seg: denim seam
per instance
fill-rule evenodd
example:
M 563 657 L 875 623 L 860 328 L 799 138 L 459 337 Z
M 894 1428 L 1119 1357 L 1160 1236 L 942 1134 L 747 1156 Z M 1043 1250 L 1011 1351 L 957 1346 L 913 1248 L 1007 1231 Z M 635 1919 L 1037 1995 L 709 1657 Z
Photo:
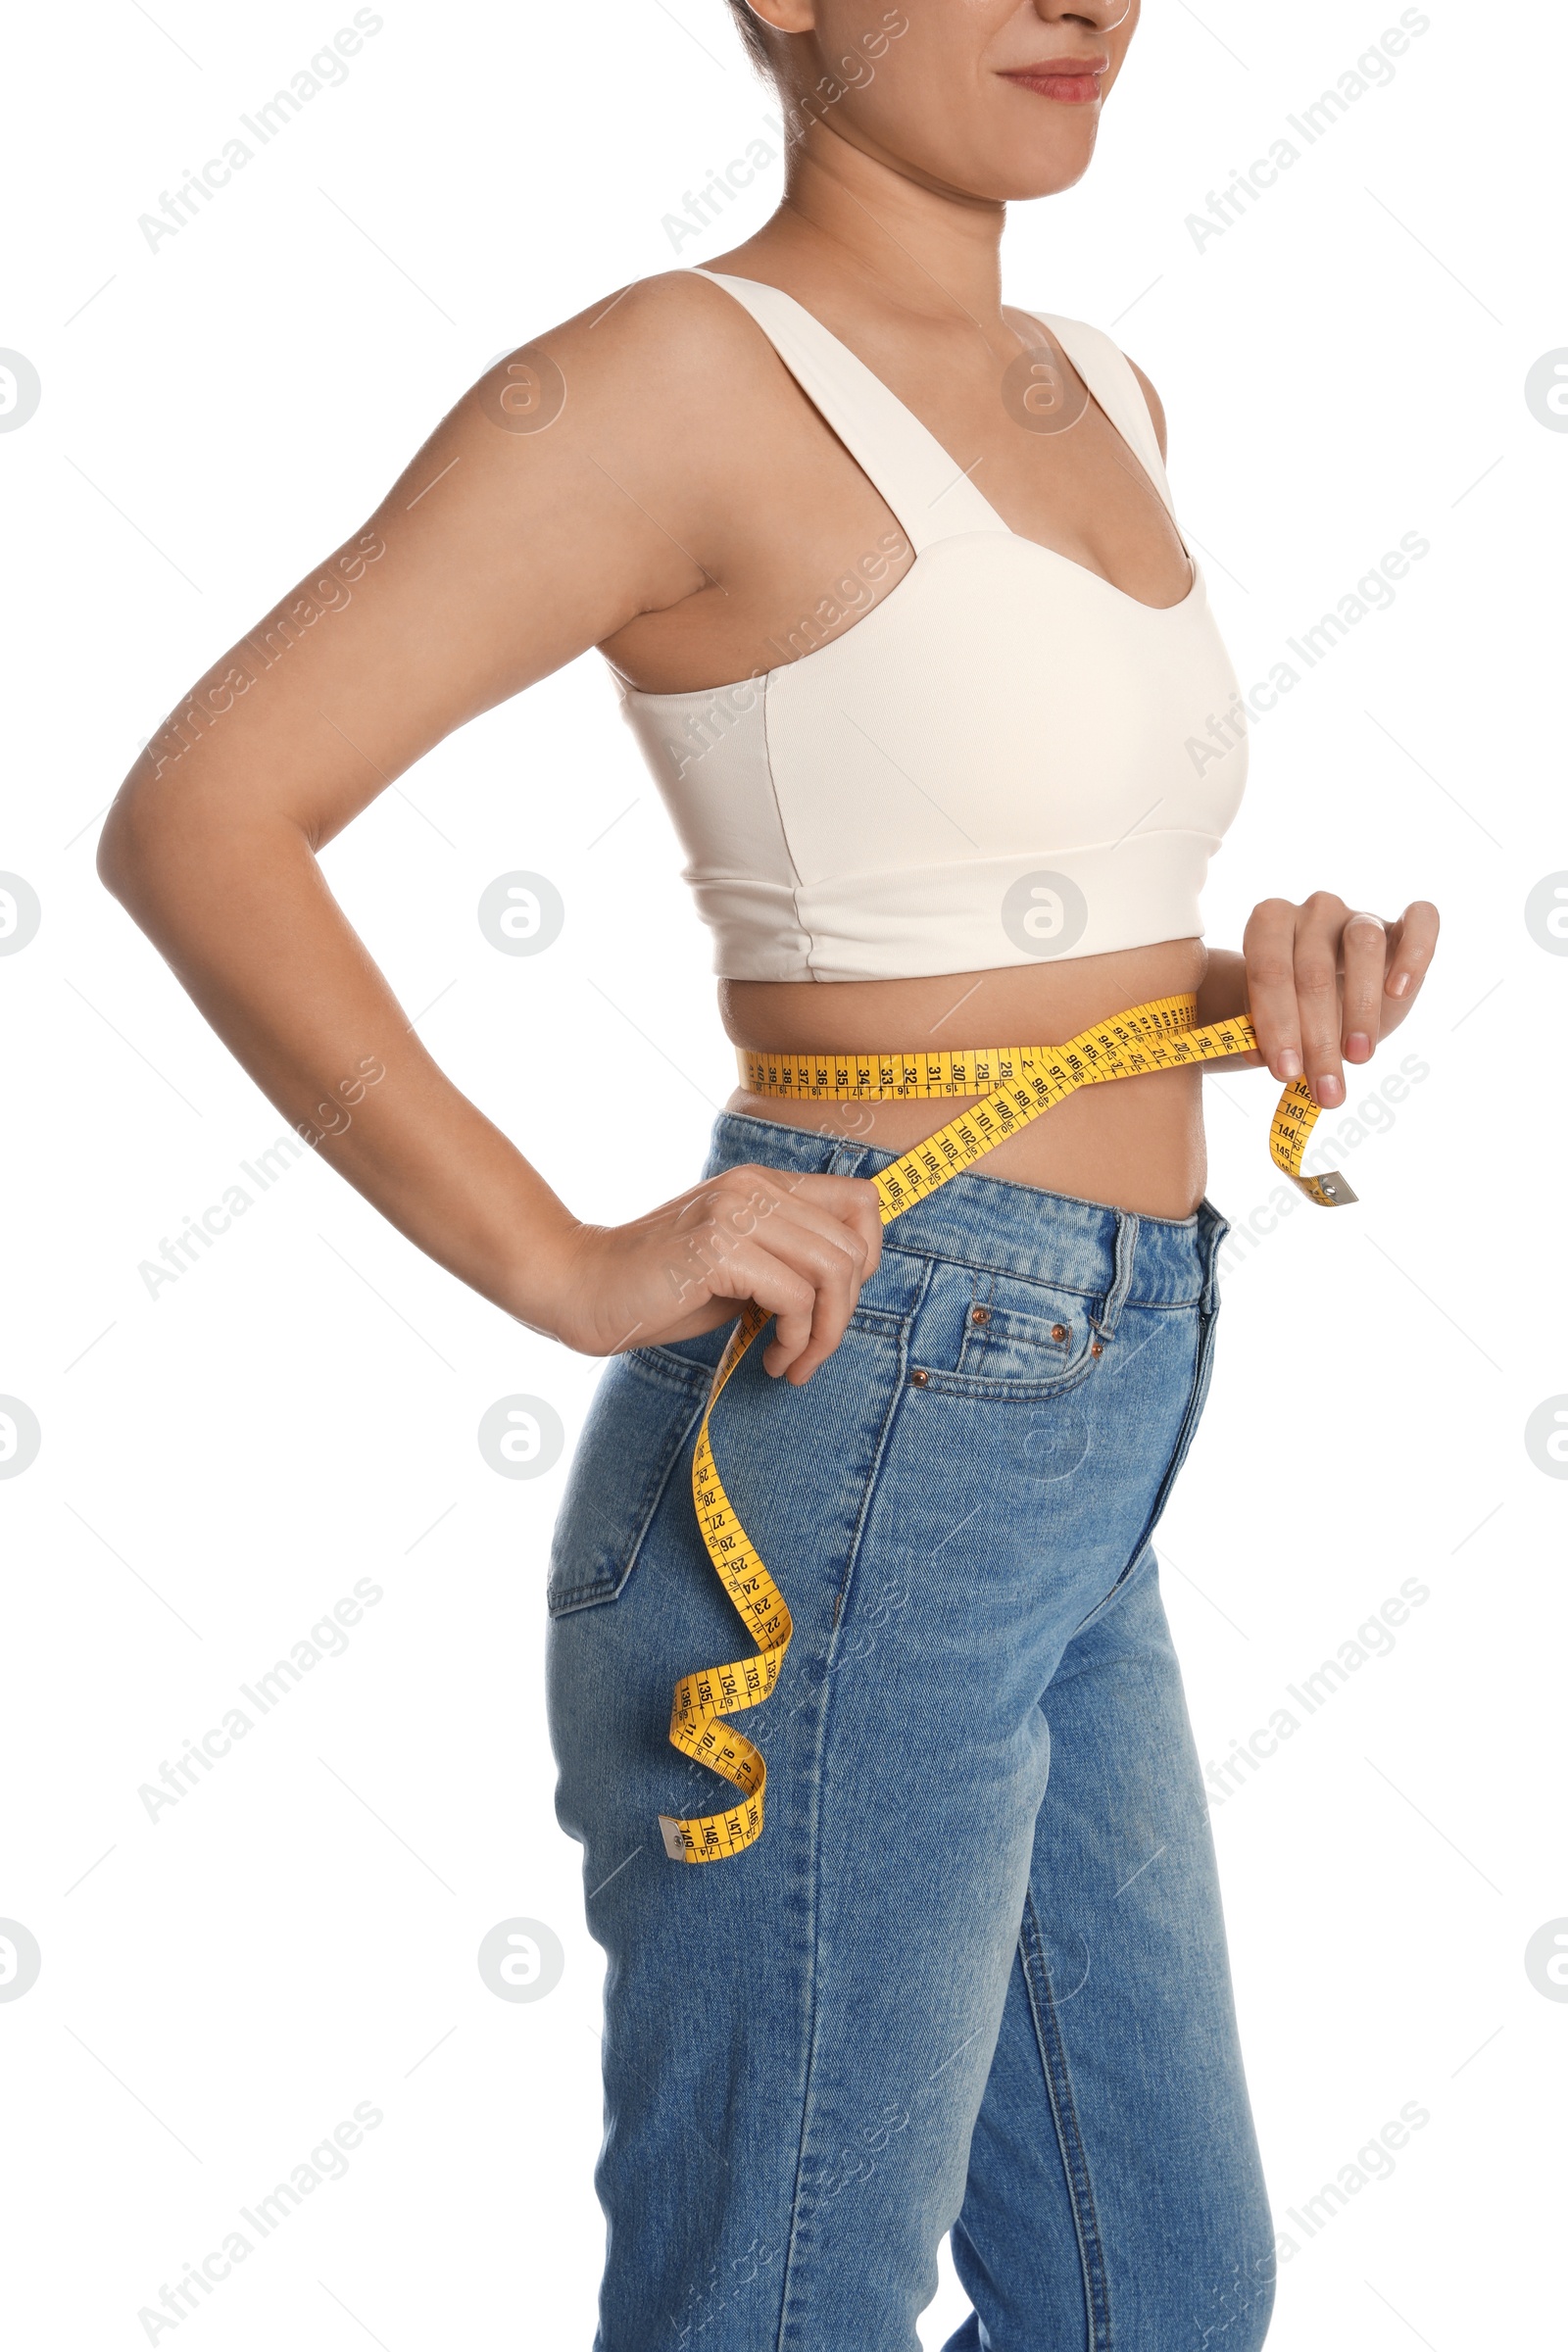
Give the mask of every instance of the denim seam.
M 1011 1279 L 1065 1293 L 1077 1298 L 1092 1298 L 1099 1296 L 1098 1292 L 1070 1282 L 1024 1273 L 1017 1266 L 965 1257 L 959 1246 L 925 1250 L 903 1243 L 884 1244 L 883 1257 L 896 1256 L 929 1267 L 958 1268 L 964 1272 L 983 1276 L 989 1281 Z
M 712 1369 L 674 1355 L 657 1344 L 651 1344 L 641 1348 L 625 1350 L 612 1360 L 624 1361 L 634 1373 L 656 1385 L 680 1390 L 704 1391 L 711 1386 Z
M 1139 1549 L 1147 1546 L 1161 1516 L 1179 1472 L 1184 1465 L 1207 1395 L 1218 1311 L 1217 1305 L 1212 1311 L 1200 1310 L 1200 1335 L 1192 1386 L 1177 1440 L 1140 1539 Z
M 551 1592 L 547 1581 L 546 1593 L 547 1614 L 553 1619 L 576 1612 L 582 1608 L 618 1599 L 630 1579 L 677 1465 L 682 1462 L 707 1391 L 693 1395 L 690 1409 L 661 1476 L 654 1483 L 645 1508 L 634 1522 L 635 1529 L 623 1566 L 614 1581 L 600 1577 Z
M 1073 1639 L 1108 1605 L 1122 1590 L 1148 1549 L 1189 1448 L 1206 1392 L 1206 1374 L 1210 1364 L 1217 1306 L 1212 1314 L 1200 1309 L 1200 1334 L 1191 1388 L 1179 1430 L 1153 1501 L 1136 1543 L 1109 1589 L 1073 1630 Z
M 846 1328 L 852 1330 L 858 1327 L 883 1333 L 899 1329 L 906 1319 L 906 1314 L 897 1310 L 857 1305 Z
M 896 1256 L 929 1265 L 958 1268 L 966 1272 L 982 1274 L 991 1280 L 1010 1280 L 1079 1298 L 1094 1298 L 1102 1295 L 1099 1291 L 1052 1276 L 1028 1273 L 1012 1263 L 1000 1264 L 966 1257 L 959 1246 L 926 1250 L 891 1241 L 884 1244 L 883 1259 Z M 1128 1296 L 1119 1302 L 1122 1307 L 1160 1311 L 1185 1312 L 1201 1304 L 1204 1293 L 1200 1290 L 1183 1298 L 1142 1298 Z
M 828 1657 L 829 1675 L 839 1639 L 844 1609 L 852 1591 L 855 1570 L 889 1442 L 896 1410 L 907 1384 L 909 1346 L 915 1321 L 929 1292 L 933 1276 L 929 1269 L 906 1315 L 900 1318 L 897 1372 L 876 1452 L 866 1480 L 860 1509 L 847 1549 L 846 1566 L 836 1601 Z
M 803 2088 L 800 2135 L 780 2288 L 779 2320 L 774 2352 L 785 2352 L 791 2329 L 791 2295 L 795 2278 L 803 2199 L 802 2179 L 810 2130 L 817 2064 L 816 2033 L 817 1948 L 820 1916 L 821 1851 L 821 1802 L 828 1723 L 835 1692 L 834 1667 L 843 1630 L 843 1604 L 853 1587 L 855 1569 L 905 1389 L 907 1358 L 906 1333 L 900 1336 L 898 1365 L 847 1552 L 847 1561 L 828 1640 L 811 1784 L 810 1861 L 810 1958 L 808 1994 L 806 2078 Z M 931 1280 L 929 1273 L 905 1321 L 910 1331 Z
M 1102 2238 L 1095 2204 L 1086 2154 L 1045 1954 L 1044 1938 L 1031 1888 L 1026 1893 L 1019 1951 L 1035 2033 L 1063 2164 L 1080 2254 L 1089 2338 L 1088 2352 L 1111 2352 L 1110 2319 Z
M 1218 1263 L 1220 1250 L 1231 1229 L 1229 1221 L 1205 1199 L 1201 1205 L 1210 1220 L 1205 1239 L 1205 1280 L 1201 1303 L 1210 1314 L 1217 1312 L 1219 1300 Z
M 1048 1403 L 1064 1395 L 1071 1393 L 1094 1377 L 1099 1366 L 1086 1350 L 1084 1359 L 1072 1369 L 1049 1379 L 1036 1380 L 927 1369 L 919 1388 L 925 1396 L 945 1395 L 971 1401 L 988 1402 Z

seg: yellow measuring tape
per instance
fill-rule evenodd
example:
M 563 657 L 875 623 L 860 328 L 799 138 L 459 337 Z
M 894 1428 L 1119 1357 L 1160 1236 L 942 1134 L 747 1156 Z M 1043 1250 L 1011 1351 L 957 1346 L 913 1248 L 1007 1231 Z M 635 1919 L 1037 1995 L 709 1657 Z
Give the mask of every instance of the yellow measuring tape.
M 1195 1028 L 1196 998 L 1187 994 L 1151 1002 L 1087 1030 L 1064 1046 L 978 1048 L 953 1053 L 740 1054 L 743 1082 L 756 1095 L 799 1101 L 858 1101 L 984 1098 L 873 1177 L 884 1226 L 1083 1086 L 1235 1056 L 1256 1049 L 1255 1031 L 1246 1017 Z M 793 1629 L 788 1606 L 745 1531 L 716 1469 L 710 1440 L 710 1416 L 725 1385 L 769 1316 L 753 1301 L 745 1307 L 714 1373 L 696 1446 L 691 1482 L 699 1524 L 710 1560 L 757 1646 L 741 1660 L 685 1674 L 676 1685 L 668 1739 L 681 1753 L 710 1768 L 740 1791 L 739 1804 L 698 1819 L 658 1818 L 670 1859 L 700 1864 L 740 1853 L 761 1835 L 766 1766 L 759 1747 L 723 1719 L 766 1700 L 778 1680 Z M 1319 1108 L 1302 1079 L 1288 1085 L 1274 1113 L 1269 1146 L 1275 1164 L 1318 1205 L 1346 1205 L 1356 1199 L 1341 1175 L 1303 1176 L 1300 1165 Z

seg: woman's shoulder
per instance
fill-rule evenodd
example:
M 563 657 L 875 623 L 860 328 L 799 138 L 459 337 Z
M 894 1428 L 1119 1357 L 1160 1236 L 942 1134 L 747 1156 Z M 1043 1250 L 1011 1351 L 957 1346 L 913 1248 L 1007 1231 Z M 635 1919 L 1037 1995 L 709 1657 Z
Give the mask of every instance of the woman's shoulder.
M 531 336 L 509 357 L 525 361 L 530 352 L 544 352 L 566 379 L 588 392 L 603 386 L 617 395 L 641 382 L 649 399 L 661 392 L 713 395 L 752 374 L 764 375 L 772 354 L 745 310 L 720 288 L 691 269 L 676 269 L 639 279 L 598 297 L 578 313 Z
M 745 310 L 719 287 L 679 268 L 612 288 L 559 322 L 532 330 L 511 352 L 500 355 L 458 404 L 457 427 L 508 475 L 516 471 L 476 419 L 528 439 L 530 478 L 557 476 L 576 489 L 583 470 L 607 472 L 641 498 L 671 499 L 682 513 L 691 500 L 730 499 L 755 466 L 759 436 L 770 437 L 785 420 L 787 393 L 775 354 Z

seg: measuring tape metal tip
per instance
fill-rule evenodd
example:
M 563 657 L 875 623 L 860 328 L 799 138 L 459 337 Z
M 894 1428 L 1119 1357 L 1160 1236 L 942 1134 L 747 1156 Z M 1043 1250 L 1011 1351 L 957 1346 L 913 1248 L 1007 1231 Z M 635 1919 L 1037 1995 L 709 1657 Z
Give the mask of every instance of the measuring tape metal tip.
M 1359 1198 L 1339 1171 L 1331 1171 L 1320 1175 L 1309 1176 L 1292 1172 L 1291 1179 L 1305 1196 L 1317 1204 L 1333 1207 L 1357 1203 Z
M 686 1850 L 682 1823 L 673 1817 L 660 1815 L 658 1819 L 667 1857 L 675 1861 L 684 1861 Z

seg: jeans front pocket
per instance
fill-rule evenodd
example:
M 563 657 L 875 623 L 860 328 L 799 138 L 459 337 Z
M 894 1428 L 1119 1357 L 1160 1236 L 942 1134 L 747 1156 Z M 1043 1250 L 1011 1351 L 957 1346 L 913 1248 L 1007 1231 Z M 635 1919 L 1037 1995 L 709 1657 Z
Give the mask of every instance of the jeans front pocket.
M 1031 1284 L 1027 1304 L 1020 1303 L 1020 1283 L 988 1285 L 989 1303 L 977 1303 L 969 1309 L 956 1370 L 960 1374 L 989 1381 L 1020 1381 L 1038 1385 L 1057 1380 L 1082 1367 L 1095 1336 L 1089 1312 L 1091 1302 L 1081 1295 L 1051 1291 Z
M 913 1327 L 910 1346 L 922 1386 L 945 1395 L 997 1400 L 1045 1400 L 1076 1388 L 1094 1372 L 1099 1356 L 1095 1314 L 1102 1302 L 1083 1293 L 1018 1276 L 989 1273 L 956 1265 L 939 1270 Z
M 627 1583 L 651 1522 L 701 1414 L 711 1381 L 711 1366 L 662 1348 L 648 1348 L 613 1357 L 600 1380 L 574 1453 L 552 1542 L 547 1595 L 551 1617 L 617 1598 Z

